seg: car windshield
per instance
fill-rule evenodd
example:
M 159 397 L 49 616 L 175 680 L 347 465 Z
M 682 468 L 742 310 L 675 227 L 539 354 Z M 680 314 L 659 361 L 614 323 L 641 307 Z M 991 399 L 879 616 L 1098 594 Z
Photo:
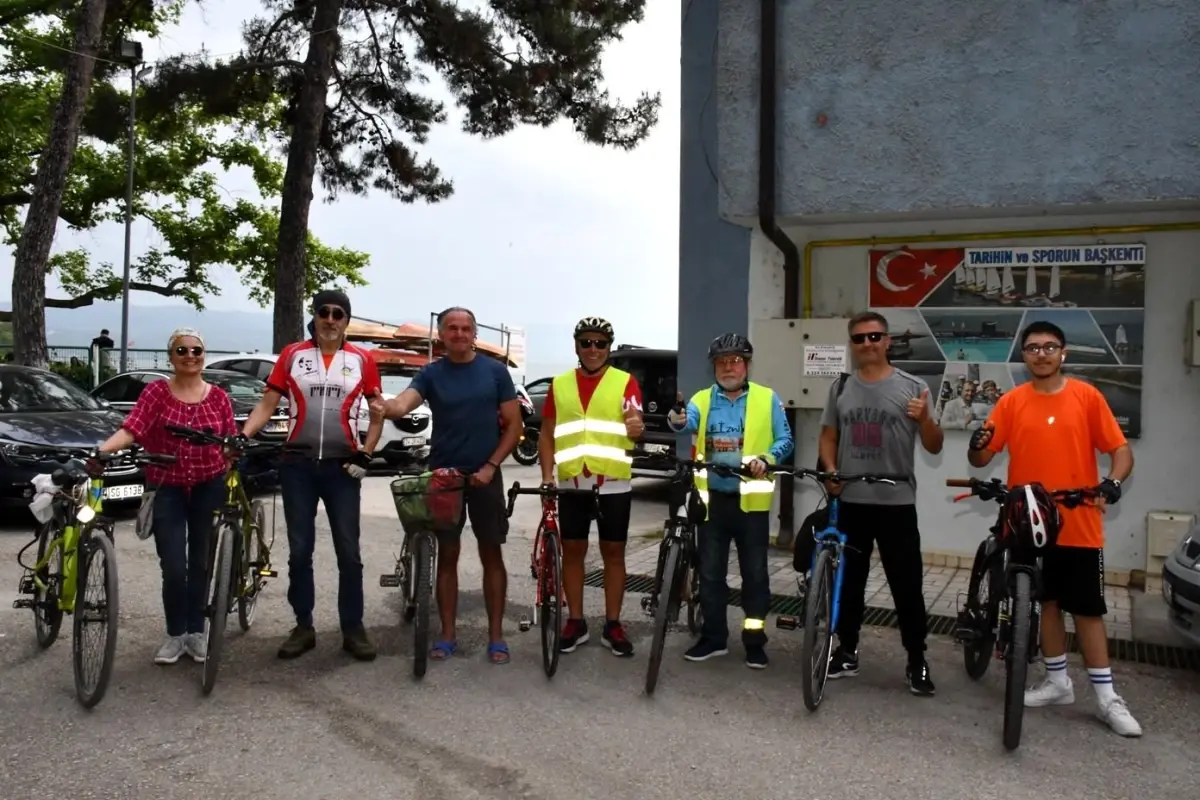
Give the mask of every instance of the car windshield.
M 383 393 L 390 395 L 398 395 L 410 386 L 412 380 L 412 376 L 396 375 L 381 375 L 381 386 Z
M 205 374 L 205 380 L 220 387 L 234 400 L 242 399 L 256 401 L 261 398 L 265 391 L 267 385 L 256 377 L 245 375 L 221 375 Z
M 103 406 L 85 392 L 66 379 L 54 373 L 0 369 L 0 413 L 58 412 L 69 411 L 90 411 L 103 410 Z

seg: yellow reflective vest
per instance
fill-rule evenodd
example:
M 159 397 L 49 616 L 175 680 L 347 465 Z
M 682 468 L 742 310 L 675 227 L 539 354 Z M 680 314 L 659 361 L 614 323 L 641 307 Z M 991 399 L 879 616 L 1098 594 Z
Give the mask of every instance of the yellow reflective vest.
M 635 444 L 626 433 L 623 404 L 626 387 L 630 378 L 628 373 L 610 366 L 606 369 L 589 401 L 586 413 L 582 404 L 575 369 L 558 376 L 552 382 L 555 417 L 554 437 L 555 461 L 559 481 L 568 480 L 582 474 L 585 468 L 591 474 L 613 479 L 629 480 L 632 476 L 632 450 Z
M 744 430 L 742 440 L 742 464 L 747 463 L 755 458 L 760 458 L 768 463 L 776 463 L 769 451 L 774 441 L 772 426 L 772 391 L 768 388 L 750 381 L 748 385 Z M 770 510 L 774 492 L 774 475 L 768 474 L 761 479 L 747 478 L 740 481 L 740 509 L 749 512 Z M 707 443 L 707 421 L 714 389 L 710 387 L 695 394 L 691 399 L 700 412 L 695 447 L 695 461 L 705 461 L 705 447 Z M 696 486 L 707 508 L 709 501 L 707 470 L 697 470 L 694 478 Z

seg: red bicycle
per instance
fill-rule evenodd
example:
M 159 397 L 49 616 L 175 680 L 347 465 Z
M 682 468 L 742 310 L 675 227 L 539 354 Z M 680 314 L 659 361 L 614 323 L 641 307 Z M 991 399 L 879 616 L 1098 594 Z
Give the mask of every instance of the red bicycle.
M 525 633 L 540 622 L 543 665 L 547 678 L 553 677 L 557 669 L 560 654 L 562 630 L 562 606 L 565 601 L 562 577 L 562 548 L 558 525 L 557 498 L 563 495 L 590 495 L 596 499 L 599 489 L 562 489 L 555 487 L 522 488 L 519 482 L 514 482 L 508 493 L 507 516 L 512 517 L 517 495 L 536 495 L 542 497 L 542 514 L 534 541 L 531 560 L 531 573 L 535 583 L 532 621 L 523 615 L 519 623 L 520 630 Z

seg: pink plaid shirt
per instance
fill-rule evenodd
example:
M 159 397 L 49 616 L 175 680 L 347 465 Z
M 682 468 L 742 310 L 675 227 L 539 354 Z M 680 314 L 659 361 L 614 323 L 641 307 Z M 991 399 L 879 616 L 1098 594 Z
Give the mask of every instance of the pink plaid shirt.
M 166 430 L 166 424 L 201 430 L 210 429 L 216 435 L 231 436 L 237 433 L 231 402 L 227 394 L 217 386 L 211 386 L 205 398 L 198 403 L 190 404 L 182 402 L 171 393 L 167 379 L 159 379 L 149 384 L 143 391 L 134 407 L 127 416 L 122 427 L 131 434 L 140 445 L 150 452 L 176 456 L 176 462 L 168 467 L 148 465 L 144 468 L 149 489 L 162 485 L 191 487 L 225 473 L 227 465 L 220 447 L 194 445 L 175 436 Z

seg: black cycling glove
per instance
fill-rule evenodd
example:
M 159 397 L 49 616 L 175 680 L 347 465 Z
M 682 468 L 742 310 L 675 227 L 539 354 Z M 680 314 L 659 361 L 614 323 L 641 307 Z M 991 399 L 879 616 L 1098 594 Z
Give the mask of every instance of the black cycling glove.
M 991 441 L 993 436 L 994 430 L 990 425 L 984 425 L 973 432 L 970 439 L 969 444 L 970 449 L 974 451 L 981 451 L 985 449 Z
M 1117 503 L 1121 497 L 1122 492 L 1120 483 L 1111 477 L 1105 477 L 1095 489 L 1105 500 L 1107 504 L 1111 505 Z

